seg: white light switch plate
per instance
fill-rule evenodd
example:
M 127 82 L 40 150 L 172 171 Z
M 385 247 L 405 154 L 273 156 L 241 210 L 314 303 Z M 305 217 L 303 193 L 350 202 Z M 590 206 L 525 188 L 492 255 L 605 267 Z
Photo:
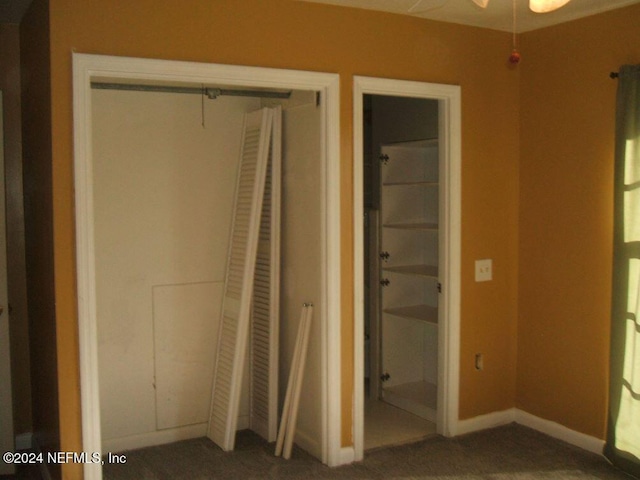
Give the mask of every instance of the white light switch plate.
M 483 259 L 475 261 L 475 282 L 492 281 L 492 259 Z

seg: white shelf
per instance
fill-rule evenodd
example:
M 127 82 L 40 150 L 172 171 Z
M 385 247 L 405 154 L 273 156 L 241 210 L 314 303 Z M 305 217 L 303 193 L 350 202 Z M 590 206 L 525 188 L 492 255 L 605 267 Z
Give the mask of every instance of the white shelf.
M 383 182 L 383 186 L 391 187 L 396 186 L 418 186 L 435 187 L 439 186 L 439 182 L 429 181 L 398 181 L 394 182 Z
M 438 231 L 438 224 L 430 223 L 399 223 L 397 224 L 386 224 L 382 226 L 385 228 L 397 229 L 412 230 L 423 230 Z
M 414 148 L 422 148 L 437 147 L 439 144 L 439 138 L 428 138 L 430 139 L 425 139 L 410 141 L 406 141 L 398 143 L 397 145 L 401 145 L 405 147 Z
M 383 311 L 388 314 L 410 319 L 423 321 L 434 325 L 438 325 L 438 311 L 437 307 L 421 304 L 420 305 L 416 305 L 397 307 L 393 307 L 385 308 Z
M 384 401 L 432 421 L 436 420 L 436 386 L 426 382 L 435 382 L 438 376 L 438 294 L 435 286 L 439 278 L 438 226 L 440 185 L 438 144 L 435 140 L 382 146 L 382 154 L 387 156 L 387 162 L 381 165 L 380 178 L 380 197 L 379 250 L 389 254 L 386 261 L 379 262 L 377 273 L 390 280 L 380 292 L 382 372 L 391 375 L 390 380 L 381 385 Z
M 437 385 L 423 381 L 419 381 L 396 385 L 394 386 L 383 386 L 383 399 L 388 402 L 400 408 L 431 421 L 436 421 L 437 403 Z
M 407 265 L 403 266 L 389 266 L 383 267 L 384 271 L 411 275 L 415 275 L 429 277 L 438 278 L 438 267 L 431 265 Z

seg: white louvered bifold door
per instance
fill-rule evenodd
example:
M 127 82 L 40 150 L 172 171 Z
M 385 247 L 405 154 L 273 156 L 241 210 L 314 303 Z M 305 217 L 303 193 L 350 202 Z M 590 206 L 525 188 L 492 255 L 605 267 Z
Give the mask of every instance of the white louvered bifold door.
M 278 371 L 279 323 L 280 225 L 281 187 L 281 110 L 278 106 L 273 112 L 272 140 L 266 177 L 254 281 L 253 304 L 252 310 L 250 363 L 251 367 L 250 420 L 250 428 L 270 442 L 275 441 L 277 433 Z
M 213 384 L 211 413 L 209 422 L 208 437 L 225 451 L 233 450 L 234 446 L 245 356 L 249 331 L 249 324 L 258 238 L 267 163 L 270 146 L 273 112 L 267 108 L 246 115 L 238 180 L 225 282 L 222 313 L 219 332 Z

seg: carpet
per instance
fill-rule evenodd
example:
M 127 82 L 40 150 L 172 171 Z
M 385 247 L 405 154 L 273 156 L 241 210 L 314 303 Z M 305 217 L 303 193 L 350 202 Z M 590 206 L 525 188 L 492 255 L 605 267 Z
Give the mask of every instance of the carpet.
M 273 455 L 274 445 L 266 442 L 251 431 L 238 432 L 235 451 L 225 453 L 205 437 L 166 445 L 124 452 L 127 457 L 127 465 L 104 465 L 103 470 L 105 480 L 190 480 L 209 479 L 232 480 L 269 479 L 362 479 L 407 480 L 420 479 L 463 480 L 519 480 L 542 479 L 554 480 L 577 479 L 613 479 L 628 480 L 632 478 L 613 467 L 603 457 L 580 449 L 523 426 L 513 424 L 450 439 L 437 436 L 412 444 L 382 448 L 367 452 L 364 461 L 340 467 L 329 468 L 296 446 L 289 461 Z

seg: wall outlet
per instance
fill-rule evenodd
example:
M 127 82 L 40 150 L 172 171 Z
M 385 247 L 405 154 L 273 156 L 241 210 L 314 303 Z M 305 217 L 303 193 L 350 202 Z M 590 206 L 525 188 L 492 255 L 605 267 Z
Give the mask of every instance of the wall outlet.
M 475 261 L 475 281 L 477 282 L 492 281 L 492 259 L 483 259 Z

